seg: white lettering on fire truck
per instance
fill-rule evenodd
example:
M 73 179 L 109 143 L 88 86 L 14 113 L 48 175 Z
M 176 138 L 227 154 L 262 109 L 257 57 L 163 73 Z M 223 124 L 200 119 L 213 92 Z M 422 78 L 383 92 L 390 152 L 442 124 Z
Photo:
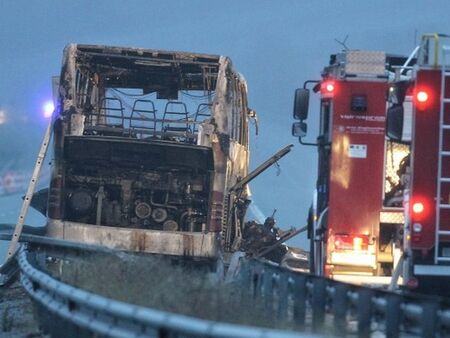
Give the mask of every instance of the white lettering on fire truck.
M 385 116 L 381 116 L 365 115 L 359 115 L 349 114 L 343 115 L 344 114 L 340 115 L 340 118 L 346 120 L 363 120 L 371 122 L 385 122 Z
M 342 126 L 338 126 L 341 128 L 337 129 L 341 132 L 343 132 L 351 134 L 383 134 L 386 132 L 385 131 L 384 127 L 371 127 L 351 126 L 346 126 L 342 128 Z

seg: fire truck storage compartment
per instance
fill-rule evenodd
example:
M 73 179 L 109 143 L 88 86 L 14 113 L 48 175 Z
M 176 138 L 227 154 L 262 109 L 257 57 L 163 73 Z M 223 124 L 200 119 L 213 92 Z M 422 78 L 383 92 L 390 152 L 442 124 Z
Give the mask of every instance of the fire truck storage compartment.
M 386 82 L 379 82 L 339 81 L 336 86 L 336 91 L 346 91 L 349 95 L 336 95 L 333 99 L 334 111 L 332 125 L 333 130 L 331 142 L 332 146 L 330 180 L 330 197 L 329 205 L 333 206 L 330 210 L 328 222 L 329 222 L 330 235 L 340 233 L 372 235 L 377 233 L 382 192 L 383 165 L 385 134 L 385 100 Z M 366 95 L 367 111 L 351 111 L 353 95 L 361 96 Z

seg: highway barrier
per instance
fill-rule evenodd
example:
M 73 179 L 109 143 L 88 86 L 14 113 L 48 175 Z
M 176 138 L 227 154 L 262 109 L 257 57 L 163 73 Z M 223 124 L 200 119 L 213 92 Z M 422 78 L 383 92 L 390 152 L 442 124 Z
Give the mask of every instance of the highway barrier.
M 267 262 L 242 259 L 237 277 L 241 284 L 256 297 L 263 297 L 266 309 L 281 320 L 294 323 L 300 327 L 311 327 L 313 333 L 331 334 L 338 337 L 355 334 L 359 337 L 370 337 L 376 334 L 388 337 L 400 337 L 404 334 L 426 338 L 431 337 L 444 337 L 450 335 L 450 300 L 444 298 L 405 293 L 396 293 L 385 290 L 349 284 L 303 273 L 294 272 Z

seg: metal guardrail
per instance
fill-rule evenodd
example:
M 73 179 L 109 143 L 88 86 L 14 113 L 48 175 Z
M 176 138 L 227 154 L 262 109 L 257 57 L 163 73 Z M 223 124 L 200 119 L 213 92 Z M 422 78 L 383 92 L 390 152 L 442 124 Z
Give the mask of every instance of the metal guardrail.
M 21 272 L 21 281 L 24 288 L 43 310 L 50 312 L 52 316 L 47 319 L 46 328 L 56 337 L 85 337 L 89 335 L 98 335 L 110 337 L 213 337 L 270 338 L 290 338 L 299 337 L 299 333 L 215 322 L 180 315 L 133 305 L 103 297 L 77 288 L 61 282 L 36 268 L 36 253 L 27 251 L 23 245 L 18 256 L 18 260 Z M 302 334 L 302 337 L 312 337 L 312 335 Z
M 267 262 L 242 258 L 240 264 L 233 277 L 235 283 L 255 297 L 261 299 L 267 314 L 276 318 L 297 330 L 310 332 L 314 335 L 339 336 L 351 335 L 361 337 L 379 336 L 396 337 L 406 336 L 431 337 L 444 337 L 450 335 L 450 299 L 409 294 L 402 294 L 348 284 L 302 273 L 294 272 Z M 38 262 L 42 262 L 42 253 L 64 257 L 64 252 L 83 253 L 87 251 L 104 252 L 101 248 L 36 236 L 28 235 L 30 242 L 28 251 L 23 245 L 17 258 L 21 272 L 21 279 L 23 286 L 44 312 L 52 313 L 43 321 L 47 323 L 47 329 L 57 337 L 83 337 L 95 334 L 110 337 L 270 337 L 291 338 L 300 336 L 307 337 L 312 334 L 289 331 L 274 330 L 208 321 L 133 305 L 103 297 L 68 285 L 57 280 L 40 270 Z
M 355 334 L 359 337 L 368 337 L 376 333 L 388 337 L 399 337 L 403 335 L 425 337 L 444 337 L 450 335 L 450 300 L 419 295 L 402 294 L 344 283 L 307 274 L 293 272 L 267 262 L 242 260 L 237 276 L 242 286 L 247 288 L 256 297 L 262 297 L 267 311 L 278 318 L 302 327 L 311 326 L 312 332 L 338 336 L 344 336 L 348 334 Z

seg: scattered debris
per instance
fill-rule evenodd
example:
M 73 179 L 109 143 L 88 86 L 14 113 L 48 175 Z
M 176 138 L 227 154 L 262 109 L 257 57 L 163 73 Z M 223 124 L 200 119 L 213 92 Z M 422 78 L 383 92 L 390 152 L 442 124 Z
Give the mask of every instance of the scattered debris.
M 0 288 L 0 324 L 1 322 L 0 335 L 3 338 L 18 338 L 29 337 L 42 338 L 46 337 L 40 330 L 37 322 L 34 317 L 34 306 L 25 291 L 21 287 L 18 282 L 7 288 Z

